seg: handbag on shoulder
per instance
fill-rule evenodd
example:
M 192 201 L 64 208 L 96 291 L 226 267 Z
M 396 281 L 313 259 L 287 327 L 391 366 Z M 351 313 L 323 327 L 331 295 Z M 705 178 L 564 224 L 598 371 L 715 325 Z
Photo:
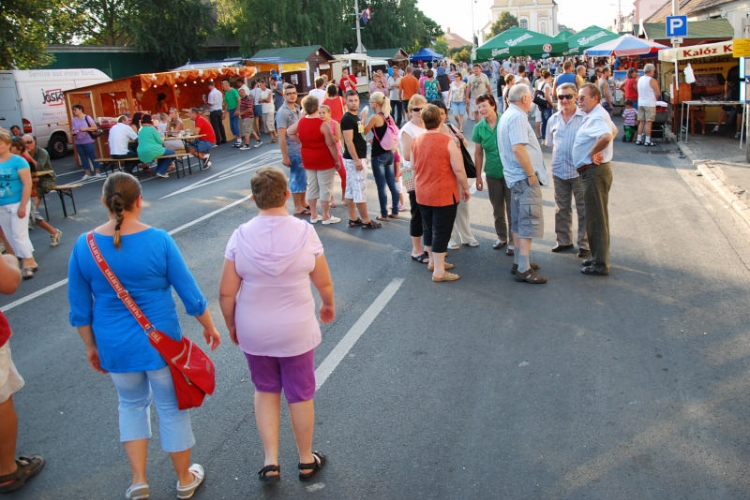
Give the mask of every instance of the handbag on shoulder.
M 213 394 L 215 387 L 215 368 L 213 363 L 204 351 L 183 335 L 182 339 L 178 341 L 155 329 L 116 277 L 104 258 L 95 242 L 93 231 L 87 233 L 87 242 L 91 253 L 98 266 L 112 287 L 147 335 L 153 347 L 162 355 L 170 369 L 174 383 L 179 409 L 183 410 L 198 407 L 202 404 L 206 394 Z
M 468 178 L 476 178 L 477 174 L 475 164 L 471 155 L 460 139 L 459 140 L 459 144 L 462 155 L 465 170 Z M 456 131 L 450 123 L 448 126 L 455 135 Z

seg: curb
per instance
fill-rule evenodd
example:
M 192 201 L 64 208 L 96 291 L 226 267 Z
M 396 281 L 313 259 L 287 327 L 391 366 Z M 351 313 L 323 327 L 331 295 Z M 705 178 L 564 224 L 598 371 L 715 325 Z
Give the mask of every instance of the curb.
M 670 139 L 677 145 L 681 152 L 696 168 L 698 172 L 711 186 L 728 205 L 750 226 L 750 205 L 746 202 L 738 197 L 727 185 L 723 179 L 723 174 L 720 166 L 716 165 L 710 165 L 695 159 L 695 154 L 687 145 L 680 141 L 677 141 L 673 133 L 669 132 Z

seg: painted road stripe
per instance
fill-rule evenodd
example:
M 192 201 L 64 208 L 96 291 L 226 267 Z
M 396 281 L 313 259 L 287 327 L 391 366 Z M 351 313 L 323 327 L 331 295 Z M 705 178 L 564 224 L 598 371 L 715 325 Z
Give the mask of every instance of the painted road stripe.
M 355 324 L 350 329 L 347 333 L 315 371 L 316 383 L 317 390 L 321 387 L 351 349 L 400 288 L 404 280 L 403 278 L 397 278 L 390 283 L 368 308 Z

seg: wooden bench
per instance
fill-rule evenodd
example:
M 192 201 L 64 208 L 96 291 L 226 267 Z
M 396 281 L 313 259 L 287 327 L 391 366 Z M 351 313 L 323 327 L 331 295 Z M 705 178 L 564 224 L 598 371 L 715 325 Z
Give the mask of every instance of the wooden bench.
M 170 158 L 174 160 L 175 164 L 175 171 L 177 174 L 177 178 L 180 178 L 180 168 L 184 176 L 185 170 L 185 162 L 187 162 L 187 169 L 191 176 L 192 174 L 192 167 L 190 161 L 190 155 L 186 151 L 182 150 L 172 155 L 165 155 L 157 157 L 156 160 L 164 158 Z M 110 166 L 114 174 L 116 164 L 116 167 L 119 171 L 123 171 L 122 164 L 130 162 L 135 162 L 142 163 L 138 157 L 131 157 L 127 158 L 118 159 L 110 158 L 96 158 L 104 167 L 104 169 L 107 174 Z
M 73 190 L 82 186 L 84 184 L 78 183 L 73 184 L 55 185 L 52 190 L 56 191 L 60 199 L 64 215 L 67 219 L 68 215 L 65 200 L 66 196 L 70 198 L 73 206 L 73 214 L 77 213 L 73 192 Z M 42 195 L 42 199 L 44 203 L 46 217 L 49 221 L 48 205 L 47 207 L 46 195 Z

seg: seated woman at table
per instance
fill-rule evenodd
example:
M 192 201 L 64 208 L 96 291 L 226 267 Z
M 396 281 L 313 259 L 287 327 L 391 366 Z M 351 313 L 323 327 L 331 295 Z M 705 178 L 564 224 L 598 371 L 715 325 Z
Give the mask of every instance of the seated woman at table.
M 147 163 L 157 160 L 157 165 L 156 176 L 163 178 L 168 178 L 171 171 L 175 170 L 175 166 L 172 158 L 158 158 L 175 154 L 174 150 L 166 149 L 163 144 L 164 139 L 154 126 L 151 115 L 146 114 L 142 116 L 141 124 L 141 128 L 138 134 L 138 146 L 137 150 L 139 158 L 142 162 Z
M 185 149 L 185 146 L 182 140 L 178 139 L 174 139 L 174 137 L 178 137 L 181 131 L 184 131 L 184 126 L 178 115 L 176 108 L 170 108 L 168 117 L 159 119 L 166 125 L 166 138 L 164 143 L 164 147 L 178 152 Z

